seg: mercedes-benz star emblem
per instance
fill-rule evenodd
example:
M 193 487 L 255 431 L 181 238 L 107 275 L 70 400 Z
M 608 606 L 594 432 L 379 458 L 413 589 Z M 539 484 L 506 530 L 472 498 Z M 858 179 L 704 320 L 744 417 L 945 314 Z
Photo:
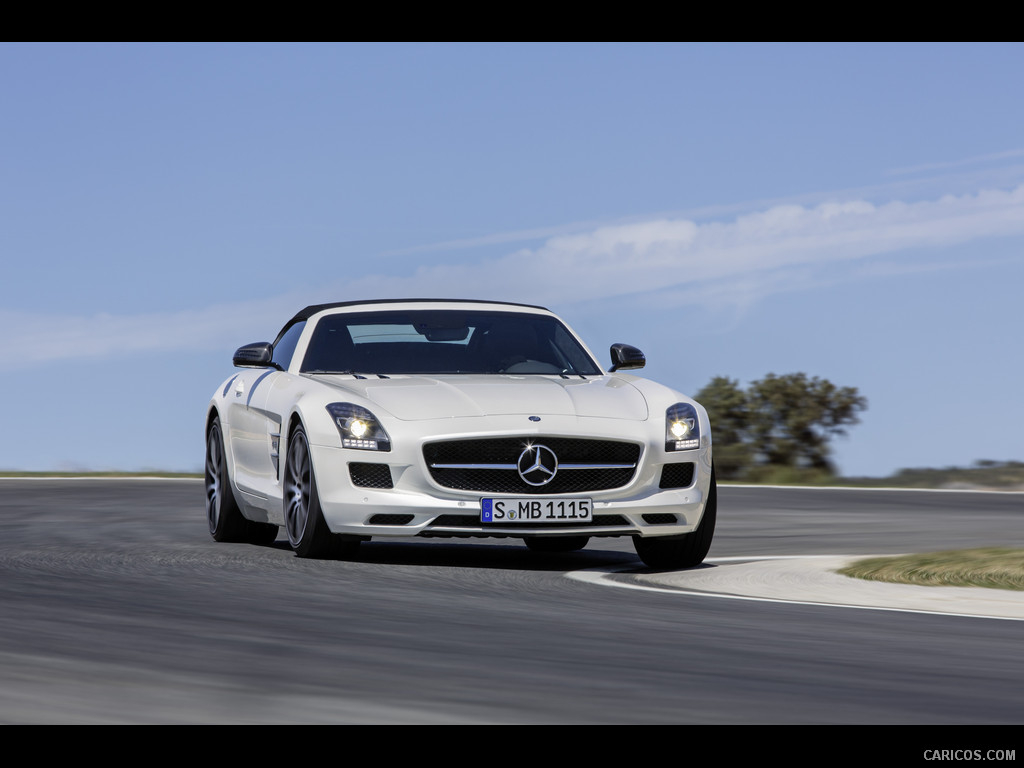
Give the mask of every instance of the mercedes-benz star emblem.
M 526 447 L 519 456 L 517 464 L 518 472 L 523 481 L 532 486 L 540 486 L 545 485 L 553 479 L 557 471 L 558 463 L 555 453 L 546 446 L 538 444 Z

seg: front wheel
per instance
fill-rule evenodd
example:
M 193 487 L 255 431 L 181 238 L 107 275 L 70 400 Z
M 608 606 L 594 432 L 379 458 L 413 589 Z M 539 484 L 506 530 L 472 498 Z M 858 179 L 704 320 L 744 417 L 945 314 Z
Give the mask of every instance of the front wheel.
M 211 535 L 217 542 L 244 542 L 266 545 L 275 542 L 279 527 L 273 524 L 253 522 L 244 517 L 231 489 L 220 419 L 215 417 L 207 434 L 207 444 L 205 468 L 206 507 L 208 524 Z
M 223 438 L 219 419 L 214 418 L 207 435 L 205 470 L 206 508 L 209 531 L 214 540 L 220 542 L 235 542 L 246 541 L 247 521 L 243 516 L 231 490 Z
M 644 538 L 639 536 L 634 536 L 634 547 L 639 557 L 648 567 L 658 569 L 675 569 L 695 567 L 703 562 L 710 548 L 714 534 L 717 514 L 717 487 L 713 468 L 707 500 L 701 521 L 696 530 L 690 533 L 677 536 Z
M 358 539 L 345 539 L 331 533 L 323 517 L 308 442 L 303 428 L 297 425 L 289 439 L 284 484 L 284 511 L 285 525 L 290 545 L 300 558 L 326 558 L 354 554 L 359 544 Z

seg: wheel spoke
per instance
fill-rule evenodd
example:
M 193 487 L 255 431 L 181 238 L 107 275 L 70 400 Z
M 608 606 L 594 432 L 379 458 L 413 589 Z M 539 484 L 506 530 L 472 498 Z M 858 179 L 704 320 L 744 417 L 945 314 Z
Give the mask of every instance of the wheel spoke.
M 257 523 L 251 523 L 245 517 L 235 498 L 230 481 L 231 473 L 224 441 L 224 436 L 219 417 L 214 416 L 207 435 L 205 470 L 206 509 L 210 533 L 214 540 L 220 542 L 230 542 L 253 541 L 253 531 L 259 531 Z
M 208 521 L 211 532 L 215 530 L 219 522 L 220 504 L 220 475 L 222 459 L 220 445 L 220 432 L 215 426 L 210 432 L 208 439 L 206 469 L 206 501 Z
M 304 439 L 298 432 L 289 443 L 285 494 L 287 499 L 285 514 L 287 532 L 293 545 L 299 541 L 303 534 L 308 519 L 309 509 L 309 467 L 308 450 Z

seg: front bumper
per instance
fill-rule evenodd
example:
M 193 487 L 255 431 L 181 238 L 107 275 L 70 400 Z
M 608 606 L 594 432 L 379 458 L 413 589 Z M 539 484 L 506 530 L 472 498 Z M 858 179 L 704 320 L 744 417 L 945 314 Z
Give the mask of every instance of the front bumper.
M 593 502 L 593 520 L 585 523 L 481 523 L 481 498 L 509 494 L 458 490 L 439 486 L 429 475 L 423 457 L 421 440 L 403 450 L 377 453 L 323 445 L 310 445 L 323 516 L 332 533 L 371 537 L 513 537 L 585 535 L 590 536 L 672 536 L 692 532 L 700 523 L 711 480 L 711 443 L 707 436 L 698 449 L 666 453 L 661 433 L 645 441 L 637 469 L 630 483 L 615 489 L 564 494 L 550 494 L 551 498 L 590 498 Z M 386 466 L 392 488 L 364 487 L 353 482 L 350 464 Z M 686 488 L 660 488 L 664 464 L 694 463 L 693 480 Z

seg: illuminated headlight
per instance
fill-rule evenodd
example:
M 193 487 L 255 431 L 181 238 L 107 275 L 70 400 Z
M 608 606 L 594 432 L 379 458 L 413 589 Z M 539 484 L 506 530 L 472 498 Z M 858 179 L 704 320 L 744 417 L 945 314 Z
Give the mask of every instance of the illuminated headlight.
M 676 451 L 696 449 L 700 444 L 700 430 L 698 416 L 696 410 L 692 405 L 685 403 L 677 403 L 669 408 L 666 413 L 666 428 L 665 447 L 666 451 Z
M 340 433 L 343 447 L 363 450 L 390 451 L 391 444 L 389 436 L 374 415 L 366 409 L 350 403 L 332 403 L 326 407 Z

